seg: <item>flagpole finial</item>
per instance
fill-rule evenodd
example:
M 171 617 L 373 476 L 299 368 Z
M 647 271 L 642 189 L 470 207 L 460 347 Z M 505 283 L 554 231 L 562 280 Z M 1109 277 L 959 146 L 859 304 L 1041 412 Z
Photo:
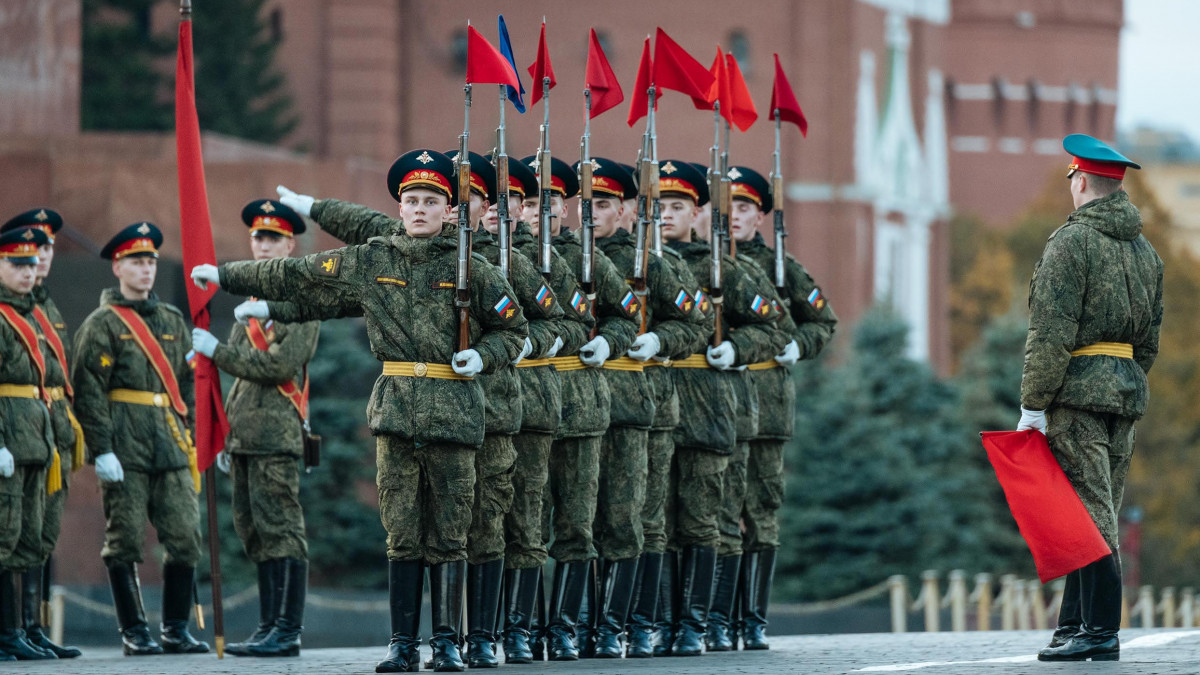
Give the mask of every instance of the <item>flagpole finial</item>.
M 180 13 L 182 18 L 186 20 L 191 18 L 192 10 L 192 4 L 191 0 L 180 0 Z

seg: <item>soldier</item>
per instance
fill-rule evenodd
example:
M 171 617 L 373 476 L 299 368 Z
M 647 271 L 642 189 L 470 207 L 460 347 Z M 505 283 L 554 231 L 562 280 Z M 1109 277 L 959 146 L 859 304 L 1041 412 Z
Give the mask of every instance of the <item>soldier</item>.
M 226 449 L 217 456 L 218 467 L 231 475 L 233 487 L 232 506 L 235 528 L 248 556 L 257 566 L 261 622 L 246 641 L 229 645 L 227 652 L 237 656 L 299 656 L 308 569 L 304 517 L 299 498 L 299 459 L 303 458 L 305 426 L 308 422 L 308 388 L 307 363 L 315 353 L 321 325 L 316 321 L 288 324 L 251 318 L 232 328 L 228 344 L 221 344 L 210 331 L 194 327 L 191 340 L 196 351 L 212 359 L 219 369 L 237 377 L 225 404 L 231 427 Z M 305 232 L 305 222 L 294 210 L 277 201 L 262 199 L 246 204 L 240 216 L 250 230 L 251 248 L 255 261 L 290 257 L 295 247 L 295 235 Z
M 671 549 L 683 551 L 681 561 L 667 556 L 660 585 L 659 620 L 656 625 L 655 655 L 697 655 L 702 652 L 716 569 L 717 547 L 721 540 L 718 513 L 723 502 L 725 474 L 738 442 L 738 392 L 743 374 L 733 368 L 765 360 L 780 352 L 786 341 L 775 325 L 780 313 L 772 303 L 774 292 L 751 277 L 744 265 L 725 255 L 722 274 L 723 338 L 719 345 L 708 347 L 703 358 L 698 354 L 671 363 L 680 400 L 681 422 L 675 433 L 675 449 L 667 507 L 668 532 Z M 659 164 L 663 237 L 684 259 L 699 284 L 694 297 L 704 313 L 713 312 L 710 245 L 695 238 L 691 225 L 709 196 L 704 177 L 693 165 L 677 160 L 667 160 Z
M 741 609 L 740 636 L 746 649 L 769 649 L 765 633 L 776 552 L 780 544 L 778 514 L 784 495 L 783 446 L 793 433 L 794 383 L 787 368 L 798 360 L 814 359 L 831 339 L 838 321 L 834 311 L 807 271 L 789 254 L 785 254 L 785 285 L 781 290 L 785 314 L 790 317 L 791 341 L 776 357 L 749 366 L 749 378 L 759 397 L 760 412 L 758 434 L 749 441 L 744 500 L 734 506 L 733 517 L 744 525 L 742 572 L 740 585 Z M 739 257 L 752 259 L 762 270 L 774 270 L 776 251 L 768 247 L 758 230 L 775 207 L 766 178 L 746 166 L 729 169 L 732 196 L 730 226 Z M 714 628 L 729 628 L 735 580 L 720 575 L 710 622 L 710 648 L 734 648 L 738 634 L 714 635 Z M 723 621 L 716 620 L 721 611 Z
M 19 214 L 0 227 L 0 233 L 23 227 L 33 227 L 47 234 L 47 242 L 38 247 L 36 283 L 32 291 L 36 306 L 33 312 L 54 358 L 47 361 L 46 386 L 52 400 L 50 410 L 57 450 L 60 456 L 62 489 L 46 497 L 45 518 L 42 529 L 42 550 L 44 563 L 28 570 L 23 574 L 22 617 L 28 641 L 55 654 L 59 658 L 76 658 L 82 654 L 77 648 L 60 646 L 50 641 L 43 623 L 50 603 L 46 593 L 50 586 L 51 558 L 61 530 L 61 520 L 67 498 L 70 475 L 85 462 L 83 434 L 72 411 L 73 388 L 68 380 L 71 357 L 66 323 L 44 284 L 52 266 L 55 233 L 63 227 L 63 218 L 52 209 L 38 208 Z
M 0 350 L 0 488 L 3 492 L 0 517 L 6 526 L 0 533 L 0 661 L 57 659 L 56 653 L 30 642 L 21 619 L 21 575 L 44 564 L 42 533 L 47 492 L 56 493 L 60 486 L 60 465 L 49 408 L 52 401 L 46 385 L 47 368 L 56 356 L 41 344 L 46 341 L 35 313 L 36 303 L 31 291 L 35 286 L 39 247 L 49 243 L 43 230 L 26 227 L 0 233 Z
M 673 444 L 670 437 L 679 419 L 678 398 L 669 374 L 659 359 L 683 358 L 703 348 L 709 331 L 694 301 L 695 282 L 677 254 L 667 248 L 660 257 L 648 254 L 646 267 L 645 330 L 636 338 L 627 358 L 643 364 L 653 412 L 644 432 L 631 424 L 620 428 L 615 421 L 604 440 L 599 514 L 596 522 L 597 544 L 602 560 L 601 596 L 596 615 L 596 657 L 620 658 L 620 637 L 634 597 L 643 601 L 640 625 L 630 627 L 629 656 L 650 656 L 649 641 L 662 558 L 666 543 L 663 514 Z M 637 201 L 638 189 L 628 169 L 608 159 L 593 158 L 593 210 L 596 244 L 628 280 L 635 274 L 636 237 L 619 225 L 624 221 L 626 204 Z M 627 409 L 638 402 L 628 383 L 610 377 L 610 389 L 623 391 L 614 398 L 614 412 L 618 398 Z M 624 413 L 626 419 L 638 420 L 637 410 Z
M 96 466 L 106 521 L 105 543 L 101 555 L 107 567 L 124 651 L 128 655 L 208 652 L 208 644 L 194 640 L 187 628 L 193 599 L 194 569 L 200 556 L 198 492 L 200 485 L 191 431 L 194 426 L 194 382 L 187 356 L 192 344 L 183 315 L 176 307 L 161 301 L 153 291 L 162 236 L 158 227 L 145 221 L 123 228 L 103 248 L 100 255 L 110 261 L 120 286 L 102 291 L 100 306 L 82 324 L 75 340 L 76 362 L 71 365 L 76 394 L 75 409 L 87 440 L 88 459 Z M 136 565 L 142 562 L 142 545 L 147 518 L 152 523 L 165 550 L 161 647 L 149 634 L 142 603 Z
M 568 297 L 578 313 L 588 312 L 597 316 L 595 335 L 572 356 L 557 356 L 554 363 L 562 378 L 563 401 L 562 422 L 550 458 L 550 493 L 553 512 L 553 545 L 550 552 L 557 562 L 547 628 L 550 660 L 574 660 L 580 656 L 575 638 L 592 560 L 596 557 L 592 524 L 596 516 L 603 436 L 613 421 L 613 402 L 608 380 L 599 371 L 612 354 L 622 354 L 631 346 L 638 327 L 634 320 L 639 314 L 639 302 L 608 258 L 596 250 L 594 274 L 596 297 L 594 308 L 576 277 L 560 297 Z M 551 161 L 551 193 L 525 198 L 525 217 L 538 213 L 541 199 L 549 199 L 554 250 L 562 257 L 570 271 L 582 270 L 582 254 L 578 237 L 563 226 L 567 215 L 565 200 L 578 194 L 578 178 L 571 166 L 556 158 Z M 528 166 L 536 168 L 536 155 L 521 160 Z M 623 412 L 618 411 L 618 420 L 624 423 Z
M 287 301 L 307 319 L 364 316 L 372 349 L 385 366 L 368 405 L 368 424 L 376 437 L 381 519 L 387 533 L 392 634 L 387 657 L 376 666 L 376 672 L 406 672 L 419 669 L 419 615 L 424 564 L 430 565 L 433 665 L 438 671 L 459 671 L 464 667 L 457 649 L 475 481 L 475 453 L 485 440 L 483 389 L 474 375 L 494 372 L 520 355 L 528 325 L 511 287 L 482 256 L 473 255 L 469 270 L 469 349 L 455 352 L 457 248 L 454 239 L 442 236 L 443 220 L 456 201 L 452 191 L 453 162 L 441 153 L 420 148 L 398 157 L 388 173 L 389 192 L 399 202 L 404 233 L 372 238 L 366 243 L 304 257 L 197 267 L 191 274 L 196 283 L 216 282 L 229 292 Z M 350 203 L 291 194 L 280 200 L 325 226 L 341 220 L 359 226 L 380 214 Z M 275 319 L 275 303 L 268 303 L 268 311 Z
M 1037 655 L 1041 661 L 1119 660 L 1119 632 L 1122 609 L 1122 584 L 1118 545 L 1118 515 L 1133 448 L 1135 423 L 1145 412 L 1148 399 L 1147 374 L 1157 357 L 1163 310 L 1163 262 L 1141 232 L 1141 217 L 1121 185 L 1126 169 L 1141 167 L 1095 138 L 1074 133 L 1063 140 L 1064 150 L 1073 157 L 1067 174 L 1075 210 L 1049 238 L 1030 285 L 1030 316 L 1021 389 L 1021 416 L 1017 430 L 1035 429 L 1046 434 L 1052 451 L 1113 553 L 1068 575 L 1058 623 L 1050 644 Z

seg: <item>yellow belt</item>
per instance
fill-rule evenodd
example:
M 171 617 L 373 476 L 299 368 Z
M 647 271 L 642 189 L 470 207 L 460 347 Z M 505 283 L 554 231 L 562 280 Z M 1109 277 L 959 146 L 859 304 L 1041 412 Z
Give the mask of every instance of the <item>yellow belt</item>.
M 69 422 L 76 436 L 72 460 L 72 471 L 76 471 L 83 466 L 85 459 L 85 442 L 83 430 L 74 413 L 71 405 L 67 405 L 66 410 Z M 61 401 L 66 399 L 66 392 L 65 387 L 49 387 L 47 390 L 53 402 Z
M 35 385 L 0 384 L 0 398 L 41 399 L 39 387 Z M 46 481 L 46 494 L 54 494 L 62 488 L 61 461 L 57 448 L 52 448 L 51 466 L 47 472 Z
M 704 354 L 694 354 L 683 359 L 675 360 L 670 363 L 671 367 L 680 368 L 701 369 L 710 368 L 708 363 Z
M 643 367 L 657 367 L 668 366 L 672 364 L 672 360 L 660 361 L 652 359 L 643 363 Z
M 627 356 L 623 356 L 605 362 L 602 367 L 605 369 L 632 372 L 643 372 L 644 368 L 644 363 Z
M 171 400 L 169 394 L 127 389 L 114 389 L 109 391 L 108 396 L 109 401 L 161 408 L 167 408 L 165 418 L 172 435 L 181 450 L 188 459 L 190 471 L 193 479 L 195 491 L 199 493 L 201 487 L 196 448 L 190 437 L 190 430 L 181 430 L 173 412 Z
M 164 408 L 168 408 L 172 406 L 169 394 L 127 389 L 114 389 L 108 392 L 108 401 Z
M 772 369 L 780 367 L 779 363 L 773 359 L 767 361 L 750 364 L 746 367 L 749 371 L 759 371 Z
M 552 365 L 559 371 L 567 371 L 582 370 L 588 367 L 576 356 L 566 356 L 564 357 L 554 357 L 549 359 Z
M 450 365 L 433 363 L 413 362 L 384 361 L 382 374 L 386 376 L 394 376 L 456 380 L 468 380 L 473 379 L 456 373 Z
M 0 384 L 0 397 L 9 398 L 37 399 L 41 398 L 38 386 L 34 385 Z
M 1071 357 L 1105 355 L 1120 358 L 1133 359 L 1133 348 L 1131 344 L 1123 343 L 1100 342 L 1087 346 L 1083 347 L 1071 352 Z
M 525 359 L 516 365 L 517 368 L 526 368 L 546 366 L 552 365 L 552 359 L 548 358 L 542 358 L 540 359 Z

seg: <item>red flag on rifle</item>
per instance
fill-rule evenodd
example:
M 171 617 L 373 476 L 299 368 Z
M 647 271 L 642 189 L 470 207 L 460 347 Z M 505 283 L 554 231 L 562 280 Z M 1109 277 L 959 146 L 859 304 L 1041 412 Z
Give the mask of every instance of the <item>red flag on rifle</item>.
M 661 89 L 672 89 L 694 98 L 705 98 L 710 95 L 715 78 L 707 69 L 668 36 L 662 29 L 658 27 L 655 40 L 655 58 L 653 66 L 653 83 Z
M 728 97 L 728 103 L 722 100 L 722 115 L 728 108 L 729 114 L 726 118 L 744 133 L 757 120 L 758 114 L 751 97 L 746 83 L 735 57 L 731 54 L 726 54 L 725 76 L 727 81 Z
M 624 100 L 623 93 L 614 72 L 605 55 L 594 29 L 590 29 L 589 46 L 586 69 L 586 87 L 592 91 L 592 105 L 589 117 L 593 118 L 617 105 Z
M 537 103 L 543 96 L 543 80 L 549 78 L 549 86 L 546 90 L 554 88 L 556 81 L 546 43 L 546 24 L 542 22 L 537 56 L 535 61 L 528 69 L 532 79 L 532 92 L 531 107 Z
M 1032 553 L 1040 580 L 1044 583 L 1081 568 L 1112 553 L 1095 523 L 1051 452 L 1045 434 L 1035 430 L 983 432 L 981 436 L 983 445 L 994 468 L 1018 527 Z
M 780 63 L 778 54 L 774 54 L 775 68 L 775 76 L 773 86 L 771 102 L 771 111 L 769 119 L 774 120 L 778 111 L 780 119 L 797 125 L 801 131 L 802 135 L 806 137 L 808 125 L 807 121 L 794 94 Z
M 486 83 L 503 84 L 519 88 L 520 84 L 515 71 L 507 59 L 472 26 L 468 25 L 468 37 L 466 79 L 466 83 Z
M 714 77 L 713 83 L 704 96 L 692 97 L 693 104 L 696 109 L 709 111 L 713 111 L 714 103 L 720 101 L 722 117 L 726 116 L 726 110 L 727 88 L 728 82 L 725 76 L 725 55 L 718 45 L 715 59 L 708 72 Z
M 650 37 L 646 37 L 643 50 L 639 63 L 637 76 L 632 96 L 629 114 L 627 118 L 627 124 L 631 127 L 640 119 L 648 114 L 649 99 L 648 90 L 654 83 L 652 71 L 653 65 L 651 57 Z M 653 108 L 657 111 L 657 97 Z
M 177 158 L 180 212 L 181 242 L 184 268 L 189 271 L 200 264 L 216 264 L 216 259 L 206 190 L 195 96 L 191 21 L 181 21 L 179 25 L 175 102 Z M 195 371 L 195 411 L 197 463 L 201 473 L 210 466 L 224 446 L 229 426 L 224 410 L 218 370 L 209 358 L 197 357 Z M 217 290 L 214 285 L 203 291 L 189 282 L 186 286 L 191 319 L 196 327 L 207 329 L 210 323 L 208 303 Z

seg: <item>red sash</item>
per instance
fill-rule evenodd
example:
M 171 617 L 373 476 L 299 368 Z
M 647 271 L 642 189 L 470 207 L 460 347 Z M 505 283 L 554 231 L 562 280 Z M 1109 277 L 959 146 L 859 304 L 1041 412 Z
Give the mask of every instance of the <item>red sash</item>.
M 40 305 L 34 305 L 33 314 L 35 319 L 41 328 L 48 345 L 59 363 L 64 374 L 65 390 L 68 399 L 73 401 L 73 390 L 64 347 L 60 337 L 46 313 Z
M 302 421 L 307 419 L 309 386 L 309 381 L 305 367 L 303 390 L 299 389 L 293 381 L 289 381 L 283 384 L 277 385 L 277 390 L 290 401 L 298 413 Z M 261 322 L 256 318 L 250 318 L 246 331 L 250 341 L 255 348 L 261 351 L 267 351 L 269 347 L 269 342 Z
M 136 311 L 128 307 L 109 305 L 110 309 L 116 314 L 130 331 L 141 349 L 154 368 L 169 396 L 174 410 L 182 417 L 186 419 L 188 410 L 181 393 L 177 380 L 163 349 L 146 324 Z
M 0 303 L 0 313 L 17 334 L 33 361 L 39 380 L 38 386 L 41 397 L 48 407 L 51 403 L 51 398 L 45 386 L 46 363 L 38 344 L 38 335 L 33 326 L 13 307 L 6 303 Z

